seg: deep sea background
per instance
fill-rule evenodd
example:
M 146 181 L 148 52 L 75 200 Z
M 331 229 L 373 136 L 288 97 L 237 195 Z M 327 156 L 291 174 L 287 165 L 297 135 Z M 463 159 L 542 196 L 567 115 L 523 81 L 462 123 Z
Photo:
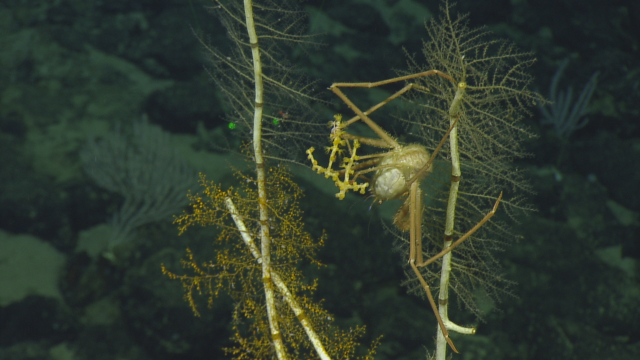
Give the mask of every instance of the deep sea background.
M 162 275 L 160 263 L 178 273 L 187 246 L 203 260 L 212 256 L 210 229 L 194 229 L 179 237 L 171 219 L 142 226 L 116 263 L 78 246 L 92 241 L 123 202 L 123 197 L 98 186 L 82 169 L 79 153 L 90 137 L 103 135 L 116 125 L 145 118 L 168 132 L 194 170 L 205 172 L 226 185 L 233 184 L 227 166 L 238 161 L 215 146 L 216 139 L 231 138 L 220 93 L 209 79 L 206 59 L 194 31 L 222 50 L 229 46 L 222 25 L 204 10 L 204 0 L 3 0 L 0 4 L 0 360 L 39 359 L 225 359 L 221 348 L 229 344 L 230 303 L 224 298 L 195 318 L 184 299 L 181 284 Z M 522 50 L 533 52 L 538 61 L 531 69 L 535 87 L 546 97 L 552 78 L 564 58 L 570 62 L 557 88 L 574 87 L 574 98 L 595 72 L 600 72 L 585 126 L 562 138 L 550 126 L 542 124 L 538 108 L 524 122 L 538 136 L 524 145 L 533 156 L 519 161 L 515 166 L 526 169 L 534 191 L 528 198 L 536 210 L 513 225 L 513 231 L 524 237 L 494 255 L 503 265 L 504 277 L 518 284 L 478 322 L 454 301 L 450 308 L 451 318 L 459 323 L 479 325 L 476 336 L 453 336 L 460 353 L 452 359 L 640 359 L 640 48 L 640 1 L 518 0 L 460 0 L 455 11 L 470 13 L 470 27 L 486 26 L 493 36 L 510 40 Z M 342 326 L 367 325 L 365 344 L 383 334 L 376 359 L 424 359 L 433 348 L 436 323 L 425 300 L 405 293 L 403 260 L 383 226 L 386 212 L 353 195 L 341 203 L 332 196 L 332 186 L 301 165 L 291 168 L 307 196 L 302 205 L 309 231 L 317 236 L 325 230 L 328 238 L 319 258 L 328 266 L 317 271 L 320 285 L 317 295 Z M 291 51 L 289 58 L 323 89 L 333 82 L 372 81 L 394 77 L 406 64 L 403 50 L 418 54 L 425 34 L 423 19 L 439 14 L 439 0 L 316 0 L 296 4 L 309 14 L 308 32 L 321 34 L 322 47 Z M 319 110 L 329 121 L 332 114 L 349 110 L 326 93 L 332 103 Z M 364 91 L 351 98 L 358 104 L 375 104 Z M 19 288 L 25 294 L 9 301 Z

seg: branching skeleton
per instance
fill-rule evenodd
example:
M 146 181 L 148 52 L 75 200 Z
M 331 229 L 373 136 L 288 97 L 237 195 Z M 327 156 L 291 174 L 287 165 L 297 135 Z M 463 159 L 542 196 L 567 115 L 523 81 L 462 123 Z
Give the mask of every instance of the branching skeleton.
M 472 228 L 449 246 L 427 260 L 423 260 L 422 241 L 422 217 L 423 209 L 421 183 L 432 171 L 432 163 L 457 123 L 456 119 L 431 155 L 424 146 L 417 144 L 401 145 L 367 116 L 391 101 L 412 89 L 430 91 L 424 87 L 411 83 L 378 104 L 363 112 L 339 89 L 349 87 L 370 88 L 426 76 L 438 75 L 448 80 L 455 85 L 464 89 L 466 82 L 457 83 L 452 77 L 437 70 L 430 70 L 423 72 L 371 83 L 335 83 L 329 88 L 355 112 L 356 116 L 343 123 L 341 115 L 336 115 L 332 125 L 331 134 L 332 146 L 328 147 L 330 158 L 327 168 L 319 166 L 313 155 L 314 147 L 307 150 L 308 158 L 313 162 L 313 170 L 332 179 L 340 190 L 335 196 L 342 200 L 349 190 L 365 193 L 370 184 L 371 193 L 379 203 L 395 199 L 406 199 L 394 219 L 394 223 L 401 231 L 410 231 L 410 242 L 409 263 L 426 293 L 428 300 L 437 319 L 443 335 L 453 351 L 458 352 L 449 336 L 448 331 L 439 313 L 429 286 L 420 273 L 419 268 L 429 265 L 451 251 L 472 235 L 494 215 L 502 198 L 502 192 L 491 210 Z M 344 130 L 359 119 L 366 123 L 380 138 L 374 139 L 349 134 Z M 362 156 L 356 155 L 361 143 L 390 150 L 382 153 Z M 342 170 L 337 171 L 332 169 L 333 164 L 344 151 L 346 147 L 350 156 L 343 156 Z M 375 172 L 372 180 L 366 179 L 365 174 Z M 367 181 L 359 184 L 355 181 L 361 177 Z

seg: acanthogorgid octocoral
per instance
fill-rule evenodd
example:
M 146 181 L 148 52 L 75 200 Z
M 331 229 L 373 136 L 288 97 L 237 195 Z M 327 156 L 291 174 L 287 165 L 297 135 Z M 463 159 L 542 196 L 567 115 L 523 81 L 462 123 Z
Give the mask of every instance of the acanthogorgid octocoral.
M 260 262 L 252 253 L 242 238 L 243 234 L 238 229 L 226 204 L 230 200 L 235 204 L 236 210 L 246 225 L 245 234 L 257 241 L 256 234 L 260 231 L 258 217 L 258 194 L 254 178 L 237 171 L 238 187 L 224 190 L 217 184 L 200 175 L 201 193 L 188 195 L 192 209 L 176 218 L 181 235 L 192 225 L 216 226 L 221 231 L 214 243 L 217 249 L 215 259 L 199 264 L 194 254 L 190 250 L 181 264 L 193 274 L 179 275 L 162 266 L 163 273 L 182 282 L 187 300 L 197 317 L 200 313 L 193 297 L 198 294 L 206 294 L 210 305 L 222 294 L 228 294 L 234 301 L 232 339 L 237 345 L 223 350 L 236 359 L 273 359 L 273 351 L 264 299 L 264 286 Z M 299 202 L 304 193 L 292 179 L 284 165 L 268 168 L 266 182 L 268 205 L 273 217 L 268 220 L 272 244 L 271 266 L 303 310 L 302 315 L 295 313 L 280 293 L 276 298 L 276 307 L 279 315 L 283 341 L 290 353 L 304 359 L 316 356 L 304 328 L 300 324 L 303 319 L 316 331 L 330 358 L 353 358 L 359 347 L 358 340 L 364 333 L 365 327 L 344 330 L 338 329 L 333 323 L 333 316 L 321 307 L 322 303 L 314 300 L 313 295 L 318 282 L 306 280 L 300 269 L 302 263 L 322 266 L 316 256 L 325 238 L 315 239 L 304 229 Z M 377 340 L 362 358 L 372 360 Z

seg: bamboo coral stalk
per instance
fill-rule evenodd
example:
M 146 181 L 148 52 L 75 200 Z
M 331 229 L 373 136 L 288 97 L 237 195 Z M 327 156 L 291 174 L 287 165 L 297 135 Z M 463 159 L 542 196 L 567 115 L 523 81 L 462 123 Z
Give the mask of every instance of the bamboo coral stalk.
M 252 0 L 244 0 L 246 26 L 251 46 L 254 73 L 255 97 L 253 132 L 253 138 L 254 156 L 256 167 L 260 215 L 260 229 L 262 269 L 262 275 L 266 300 L 266 304 L 272 340 L 279 360 L 288 359 L 279 328 L 273 285 L 271 278 L 270 233 L 268 224 L 269 212 L 267 205 L 267 197 L 265 180 L 266 176 L 264 162 L 262 154 L 262 126 L 263 104 L 263 78 L 259 44 L 254 21 Z
M 291 307 L 303 327 L 314 347 L 317 353 L 322 360 L 331 360 L 324 347 L 320 338 L 311 325 L 304 311 L 277 272 L 270 268 L 271 278 L 289 306 Z M 242 239 L 249 248 L 253 256 L 260 263 L 264 263 L 259 250 L 242 219 L 231 198 L 227 197 L 225 203 L 237 227 L 241 234 Z

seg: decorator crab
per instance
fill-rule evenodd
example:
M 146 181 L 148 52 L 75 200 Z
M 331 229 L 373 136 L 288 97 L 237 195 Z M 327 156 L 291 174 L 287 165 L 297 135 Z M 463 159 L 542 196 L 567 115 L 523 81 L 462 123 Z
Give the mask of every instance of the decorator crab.
M 404 199 L 404 203 L 395 216 L 394 223 L 401 231 L 410 231 L 410 240 L 409 263 L 425 291 L 444 336 L 453 350 L 458 352 L 449 337 L 447 329 L 438 311 L 429 286 L 418 269 L 437 260 L 452 250 L 475 232 L 494 215 L 502 196 L 502 192 L 491 211 L 471 229 L 461 237 L 427 260 L 423 261 L 422 234 L 423 195 L 419 184 L 432 172 L 434 158 L 456 127 L 459 115 L 451 122 L 450 127 L 431 155 L 425 146 L 418 144 L 402 145 L 367 116 L 378 109 L 411 89 L 417 89 L 428 92 L 427 88 L 411 83 L 380 103 L 363 112 L 343 94 L 340 88 L 351 87 L 370 88 L 424 76 L 441 76 L 463 90 L 467 84 L 463 82 L 457 83 L 453 78 L 437 70 L 423 72 L 372 83 L 335 83 L 329 88 L 349 106 L 357 115 L 347 121 L 343 121 L 341 115 L 335 115 L 330 134 L 331 146 L 327 147 L 329 154 L 329 162 L 327 167 L 321 167 L 313 156 L 314 148 L 307 149 L 308 157 L 311 161 L 313 170 L 333 180 L 340 191 L 335 196 L 342 200 L 349 190 L 365 194 L 367 187 L 378 202 L 382 202 L 395 199 Z M 358 121 L 364 121 L 380 138 L 369 138 L 353 135 L 346 132 L 347 127 Z M 384 149 L 384 152 L 368 155 L 358 155 L 358 150 L 362 144 Z M 374 173 L 370 181 L 365 174 Z M 341 169 L 333 169 L 336 162 Z

